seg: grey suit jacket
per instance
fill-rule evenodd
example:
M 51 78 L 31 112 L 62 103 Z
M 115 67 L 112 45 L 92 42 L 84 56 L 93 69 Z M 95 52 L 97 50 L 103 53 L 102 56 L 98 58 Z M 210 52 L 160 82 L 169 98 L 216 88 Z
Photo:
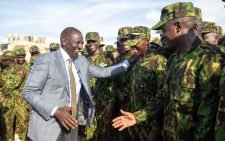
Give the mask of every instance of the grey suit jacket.
M 31 69 L 24 88 L 23 95 L 26 102 L 32 106 L 32 109 L 30 117 L 28 135 L 32 140 L 37 141 L 55 141 L 59 135 L 61 131 L 62 127 L 54 117 L 51 117 L 51 113 L 56 106 L 59 107 L 69 106 L 70 99 L 69 94 L 70 90 L 64 61 L 62 56 L 60 50 L 57 51 L 40 55 L 37 59 L 33 65 Z M 87 59 L 83 56 L 79 56 L 74 59 L 74 63 L 79 75 L 82 84 L 79 101 L 78 108 L 78 123 L 82 125 L 90 124 L 94 114 L 94 105 L 92 99 L 90 87 L 90 76 L 95 77 L 107 77 L 112 76 L 125 71 L 124 67 L 121 63 L 117 65 L 105 68 L 98 67 L 90 64 Z

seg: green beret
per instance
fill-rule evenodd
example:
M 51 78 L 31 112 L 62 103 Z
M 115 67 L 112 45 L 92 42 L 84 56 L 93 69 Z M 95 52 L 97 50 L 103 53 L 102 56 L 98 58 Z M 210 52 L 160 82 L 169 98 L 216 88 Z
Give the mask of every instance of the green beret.
M 193 4 L 194 3 L 188 2 L 179 2 L 177 3 L 176 3 L 169 5 L 165 7 L 161 10 L 161 15 L 160 20 L 156 25 L 152 27 L 153 30 L 157 30 L 161 29 L 161 27 L 165 25 L 167 22 L 171 20 L 180 18 L 185 17 L 195 17 L 195 10 Z
M 25 50 L 24 48 L 19 48 L 15 49 L 15 52 L 16 56 L 25 56 L 26 55 Z
M 2 59 L 5 60 L 9 60 L 14 61 L 14 60 L 16 56 L 14 51 L 5 51 L 2 56 Z
M 86 38 L 85 36 L 86 41 L 92 40 L 96 41 L 101 40 L 101 39 L 98 32 L 89 32 L 86 34 Z

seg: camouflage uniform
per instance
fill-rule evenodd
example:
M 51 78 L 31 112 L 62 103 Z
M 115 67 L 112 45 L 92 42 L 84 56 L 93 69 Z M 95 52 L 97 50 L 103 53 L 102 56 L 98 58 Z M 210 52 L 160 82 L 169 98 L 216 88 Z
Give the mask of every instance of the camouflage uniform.
M 222 31 L 222 27 L 219 26 L 212 22 L 209 22 L 205 21 L 204 23 L 203 21 L 203 28 L 202 32 L 203 36 L 205 34 L 211 33 L 215 33 L 221 36 L 222 36 L 223 30 Z M 215 47 L 222 51 L 224 54 L 225 52 L 225 47 L 220 45 L 215 45 L 217 46 L 213 46 Z
M 223 36 L 219 41 L 218 45 L 225 47 L 225 36 Z
M 130 66 L 126 72 L 113 77 L 113 84 L 112 89 L 114 100 L 112 101 L 113 107 L 112 117 L 114 118 L 120 115 L 121 115 L 120 110 L 125 108 L 127 101 L 128 103 L 129 89 L 130 89 L 129 84 L 130 74 L 132 66 L 131 68 Z M 122 141 L 131 140 L 132 136 L 129 131 L 130 130 L 125 130 L 121 132 L 119 132 L 116 130 L 115 129 L 112 133 L 114 137 L 113 140 L 114 141 Z M 131 31 L 132 27 L 121 27 L 118 32 L 117 43 L 117 48 L 120 48 L 121 45 L 119 45 L 121 39 L 128 39 L 127 34 Z M 129 52 L 123 52 L 125 53 L 121 53 L 118 57 L 114 59 L 114 64 L 120 63 L 120 62 L 125 60 L 129 58 L 132 54 L 128 53 Z
M 52 43 L 49 45 L 50 51 L 50 52 L 55 51 L 58 49 L 59 49 L 60 46 L 59 43 Z
M 157 37 L 153 39 L 150 43 L 149 48 L 149 52 L 154 52 L 161 47 L 162 47 L 162 44 L 159 38 L 157 38 Z
M 130 88 L 131 90 L 129 94 L 129 102 L 127 102 L 127 109 L 123 109 L 126 111 L 136 112 L 134 114 L 139 124 L 131 128 L 130 129 L 134 136 L 135 136 L 134 140 L 136 141 L 140 140 L 141 141 L 152 140 L 153 137 L 156 141 L 162 140 L 161 133 L 163 118 L 157 114 L 156 115 L 157 118 L 147 118 L 147 113 L 158 112 L 156 107 L 153 108 L 153 106 L 156 102 L 161 103 L 161 101 L 159 102 L 161 95 L 159 91 L 163 86 L 164 79 L 166 68 L 166 58 L 161 55 L 154 53 L 156 52 L 152 52 L 145 56 L 140 57 L 138 62 L 134 65 L 131 71 L 130 78 Z M 128 46 L 135 46 L 141 41 L 145 38 L 150 39 L 150 29 L 142 26 L 137 26 L 139 27 L 134 27 L 130 34 L 136 36 L 136 38 L 127 41 Z M 152 111 L 145 111 L 146 107 Z
M 18 56 L 26 56 L 25 49 L 24 48 L 20 48 L 15 50 L 15 55 Z M 22 65 L 27 71 L 28 72 L 29 72 L 30 66 L 28 62 L 26 60 L 23 65 L 22 63 Z
M 96 122 L 93 127 L 87 129 L 88 135 L 88 140 L 94 141 L 105 140 L 110 138 L 110 129 L 112 129 L 111 124 L 105 122 L 102 117 L 102 113 L 106 105 L 110 101 L 112 97 L 111 88 L 111 80 L 110 78 L 104 79 L 99 78 L 99 79 L 94 78 L 90 78 L 91 90 L 94 98 L 96 110 L 95 121 Z M 112 61 L 108 58 L 106 57 L 106 53 L 104 53 L 100 52 L 98 55 L 92 56 L 88 56 L 88 59 L 91 64 L 96 65 L 100 67 L 106 67 L 111 65 L 112 63 Z M 100 40 L 100 36 L 99 35 L 97 32 L 90 32 L 86 34 L 86 41 L 91 40 L 97 41 Z M 92 135 L 93 133 L 93 137 Z
M 6 130 L 6 137 L 7 141 L 13 141 L 14 139 L 14 133 L 18 134 L 21 140 L 26 140 L 27 135 L 26 137 L 28 122 L 28 115 L 26 107 L 26 104 L 22 97 L 21 87 L 25 80 L 26 74 L 27 73 L 25 69 L 17 65 L 15 65 L 8 68 L 4 69 L 1 76 L 4 83 L 2 87 L 1 88 L 3 95 L 4 100 L 3 105 L 3 107 L 4 111 L 3 116 L 5 120 Z M 3 57 L 5 59 L 9 59 L 14 62 L 15 57 L 15 53 L 11 51 L 6 51 L 8 52 L 4 52 Z M 14 129 L 14 122 L 15 124 L 16 129 L 15 127 Z
M 35 45 L 34 45 L 30 47 L 29 50 L 29 51 L 31 55 L 30 62 L 29 60 L 30 66 L 32 66 L 34 62 L 40 53 L 40 52 L 39 48 Z
M 222 73 L 221 71 L 220 86 L 220 92 L 219 90 L 220 98 L 219 105 L 217 113 L 217 117 L 215 129 L 215 141 L 225 141 L 225 86 L 224 88 L 225 84 L 225 62 L 223 65 Z
M 201 141 L 213 140 L 213 132 L 215 121 L 215 117 L 218 104 L 218 82 L 221 69 L 221 65 L 220 60 L 222 59 L 220 55 L 206 44 L 202 43 L 200 39 L 196 38 L 193 44 L 185 54 L 179 54 L 176 52 L 171 56 L 172 60 L 166 76 L 164 88 L 165 92 L 163 96 L 168 98 L 166 102 L 164 114 L 164 139 L 170 141 L 188 141 L 192 140 Z M 166 23 L 170 20 L 190 16 L 194 17 L 195 13 L 194 8 L 192 3 L 176 3 L 165 7 L 162 11 L 161 21 L 152 28 L 155 29 L 159 29 Z
M 3 140 L 4 137 L 6 133 L 6 130 L 4 129 L 6 129 L 3 116 L 2 116 L 4 112 L 2 102 L 3 104 L 4 100 L 3 94 L 1 88 L 2 87 L 4 83 L 2 79 L 2 69 L 3 71 L 2 62 L 2 55 L 0 56 L 1 58 L 0 57 L 1 61 L 0 59 L 1 63 L 0 61 L 1 65 L 0 80 L 0 126 L 1 124 L 0 128 L 0 132 L 1 130 L 0 135 L 0 141 Z

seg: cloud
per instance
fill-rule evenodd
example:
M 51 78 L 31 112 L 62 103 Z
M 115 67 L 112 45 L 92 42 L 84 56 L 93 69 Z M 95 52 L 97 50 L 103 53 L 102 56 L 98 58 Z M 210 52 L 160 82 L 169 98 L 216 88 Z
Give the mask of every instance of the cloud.
M 60 33 L 65 27 L 69 26 L 73 26 L 81 30 L 84 35 L 90 31 L 98 31 L 100 35 L 104 37 L 105 41 L 113 43 L 116 39 L 117 32 L 120 27 L 125 26 L 132 26 L 141 25 L 151 27 L 158 22 L 160 14 L 161 9 L 166 5 L 176 2 L 178 1 L 174 0 L 167 0 L 169 1 L 160 0 L 156 1 L 152 0 L 142 0 L 138 1 L 134 0 L 122 0 L 118 1 L 114 0 L 91 0 L 81 1 L 67 0 L 63 1 L 59 0 L 52 0 L 46 1 L 42 0 L 38 1 L 33 1 L 21 0 L 19 5 L 16 0 L 12 0 L 10 1 L 0 1 L 0 5 L 2 8 L 0 15 L 1 16 L 0 23 L 1 35 L 3 38 L 8 36 L 7 35 L 12 32 L 17 32 L 23 34 L 29 34 L 37 36 L 44 36 L 48 38 L 53 41 L 59 37 Z M 213 5 L 211 0 L 192 0 L 196 6 L 202 8 L 204 19 L 209 20 L 213 20 L 224 27 L 225 27 L 225 17 L 221 16 L 221 13 L 224 13 L 224 3 L 219 1 L 213 2 Z M 157 36 L 153 31 L 153 36 Z

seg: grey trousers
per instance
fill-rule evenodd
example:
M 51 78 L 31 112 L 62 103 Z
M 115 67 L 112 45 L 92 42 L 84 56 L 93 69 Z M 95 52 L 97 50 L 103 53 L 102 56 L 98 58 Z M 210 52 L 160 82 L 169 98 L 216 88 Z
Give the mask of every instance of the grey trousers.
M 84 141 L 85 139 L 85 126 L 83 126 L 79 125 L 78 128 L 73 129 L 69 131 L 63 130 L 60 134 L 57 140 L 58 141 Z

